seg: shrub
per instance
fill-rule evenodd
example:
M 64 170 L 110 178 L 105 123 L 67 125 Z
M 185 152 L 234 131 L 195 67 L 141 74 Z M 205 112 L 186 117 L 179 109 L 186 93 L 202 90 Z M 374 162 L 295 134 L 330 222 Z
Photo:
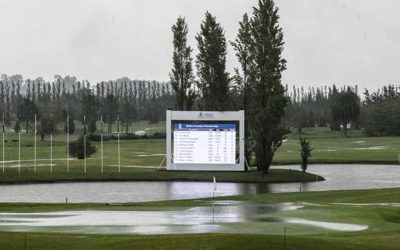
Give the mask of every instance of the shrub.
M 86 155 L 85 157 L 84 140 L 84 135 L 82 135 L 75 141 L 70 142 L 69 147 L 69 151 L 70 155 L 74 157 L 80 159 L 84 159 L 86 156 L 86 158 L 95 153 L 97 149 L 96 148 L 94 145 L 91 145 L 90 139 L 86 138 Z
M 311 157 L 311 153 L 313 149 L 312 147 L 311 149 L 311 143 L 305 138 L 300 137 L 299 140 L 299 141 L 301 148 L 301 157 L 302 159 L 301 168 L 303 172 L 306 172 L 308 165 L 309 161 L 309 157 Z

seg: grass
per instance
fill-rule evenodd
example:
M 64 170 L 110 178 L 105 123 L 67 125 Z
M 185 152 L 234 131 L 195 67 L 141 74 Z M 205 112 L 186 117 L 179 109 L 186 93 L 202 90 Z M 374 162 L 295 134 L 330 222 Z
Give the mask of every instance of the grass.
M 26 234 L 27 249 L 56 249 L 61 250 L 82 249 L 89 250 L 94 249 L 99 250 L 104 249 L 111 250 L 116 249 L 120 250 L 125 249 L 163 249 L 167 250 L 184 249 L 229 249 L 233 250 L 272 249 L 292 249 L 296 250 L 301 249 L 325 250 L 336 249 L 398 249 L 399 239 L 398 234 L 383 236 L 372 235 L 368 237 L 322 237 L 302 237 L 290 236 L 286 237 L 285 244 L 283 236 L 219 234 L 179 235 L 139 236 L 111 236 L 91 235 L 87 236 L 73 235 L 47 234 Z M 0 247 L 3 249 L 24 249 L 25 238 L 25 234 L 21 233 L 0 233 Z
M 71 172 L 67 174 L 67 158 L 66 136 L 62 133 L 55 134 L 53 142 L 53 173 L 49 175 L 50 169 L 50 141 L 47 136 L 44 141 L 37 140 L 37 167 L 38 173 L 33 173 L 34 167 L 34 143 L 32 134 L 21 133 L 21 173 L 16 175 L 18 164 L 18 134 L 8 131 L 5 136 L 7 140 L 5 150 L 5 174 L 2 173 L 2 166 L 0 162 L 0 183 L 21 182 L 52 181 L 63 180 L 67 181 L 84 180 L 182 180 L 195 181 L 208 180 L 215 175 L 222 181 L 247 182 L 279 182 L 308 181 L 315 180 L 315 176 L 294 172 L 271 171 L 269 175 L 263 176 L 254 172 L 248 173 L 194 173 L 157 171 L 165 156 L 165 140 L 160 139 L 144 140 L 121 140 L 120 144 L 121 166 L 121 173 L 118 173 L 118 150 L 116 141 L 104 141 L 104 174 L 100 174 L 101 170 L 101 155 L 99 142 L 92 142 L 99 150 L 87 160 L 87 173 L 84 175 L 84 160 L 68 160 Z M 350 138 L 343 138 L 340 132 L 333 132 L 326 128 L 315 128 L 311 129 L 304 129 L 301 135 L 296 133 L 290 134 L 282 146 L 276 153 L 273 164 L 300 164 L 301 160 L 299 149 L 298 136 L 308 137 L 314 149 L 310 162 L 315 163 L 372 163 L 399 164 L 400 142 L 399 137 L 363 137 L 361 131 L 349 131 Z M 145 130 L 153 132 L 163 131 L 166 124 L 162 123 L 150 125 L 145 122 L 138 122 L 133 124 L 132 130 Z M 70 139 L 75 140 L 81 128 L 78 124 L 77 131 Z M 2 150 L 2 145 L 0 145 L 0 158 Z
M 160 170 L 136 168 L 130 168 L 122 169 L 120 173 L 115 168 L 104 173 L 100 173 L 98 167 L 89 166 L 86 174 L 83 172 L 82 167 L 73 167 L 68 174 L 64 171 L 53 171 L 51 174 L 47 168 L 39 168 L 36 173 L 31 170 L 19 173 L 15 170 L 8 170 L 4 173 L 0 173 L 0 184 L 33 183 L 38 183 L 78 181 L 212 181 L 215 176 L 219 182 L 233 182 L 256 183 L 277 183 L 302 182 L 323 181 L 323 177 L 308 173 L 304 173 L 299 171 L 278 169 L 271 169 L 268 175 L 263 175 L 255 171 L 245 172 L 188 172 L 184 171 L 180 172 L 173 172 L 164 170 Z
M 107 235 L 85 234 L 51 233 L 42 233 L 0 232 L 0 249 L 24 249 L 25 241 L 28 249 L 186 249 L 329 249 L 399 249 L 400 241 L 400 207 L 369 205 L 371 206 L 358 206 L 342 205 L 336 203 L 378 203 L 387 202 L 400 203 L 400 189 L 377 189 L 375 190 L 340 191 L 276 194 L 265 194 L 257 196 L 224 197 L 223 199 L 249 201 L 261 203 L 273 203 L 291 202 L 298 204 L 307 204 L 303 209 L 292 211 L 282 211 L 279 216 L 312 219 L 333 222 L 364 224 L 368 225 L 369 229 L 357 232 L 327 232 L 323 230 L 307 232 L 308 228 L 287 224 L 266 223 L 256 226 L 250 223 L 244 226 L 232 224 L 232 228 L 240 229 L 242 233 L 199 234 L 169 235 Z M 61 210 L 84 209 L 89 205 L 91 209 L 110 209 L 110 206 L 103 204 L 70 204 L 66 205 L 54 204 L 0 204 L 0 211 L 24 212 L 29 211 L 56 211 Z M 207 199 L 202 202 L 190 200 L 123 204 L 116 209 L 128 210 L 149 209 L 168 209 L 168 207 L 186 207 L 206 205 Z M 255 229 L 260 230 L 257 235 L 250 232 Z M 284 226 L 287 236 L 283 238 Z
M 53 164 L 51 168 L 50 149 L 50 139 L 46 136 L 45 141 L 41 141 L 38 135 L 36 156 L 37 160 L 35 173 L 34 154 L 34 139 L 31 134 L 21 133 L 21 169 L 18 168 L 18 157 L 19 151 L 18 134 L 9 131 L 5 135 L 6 141 L 4 155 L 4 173 L 2 173 L 2 166 L 0 162 L 0 183 L 50 182 L 61 181 L 111 181 L 120 180 L 171 181 L 175 180 L 186 181 L 211 181 L 214 175 L 222 182 L 261 182 L 266 183 L 289 182 L 306 182 L 324 179 L 311 174 L 296 171 L 280 170 L 271 170 L 268 175 L 262 175 L 253 171 L 248 173 L 230 172 L 225 173 L 217 172 L 171 172 L 158 170 L 165 156 L 165 140 L 152 139 L 146 140 L 120 140 L 120 155 L 121 171 L 119 173 L 117 141 L 105 141 L 103 146 L 104 150 L 104 173 L 101 173 L 101 154 L 99 142 L 92 142 L 98 149 L 96 153 L 86 160 L 86 173 L 84 173 L 85 165 L 83 160 L 71 159 L 67 161 L 67 154 L 66 137 L 63 133 L 59 133 L 53 137 Z M 132 126 L 137 130 L 144 130 L 154 132 L 162 131 L 166 124 L 161 123 L 150 125 L 144 122 L 137 122 Z M 82 128 L 78 124 L 76 133 L 69 138 L 74 141 Z M 0 145 L 0 154 L 2 151 L 2 145 Z
M 310 174 L 297 171 L 279 170 L 271 170 L 268 175 L 263 175 L 254 171 L 245 173 L 237 172 L 172 172 L 158 169 L 158 167 L 163 160 L 165 149 L 165 140 L 122 140 L 120 144 L 121 153 L 121 172 L 119 172 L 118 163 L 118 154 L 116 141 L 108 141 L 104 142 L 104 173 L 101 173 L 101 158 L 100 145 L 97 141 L 92 143 L 99 149 L 96 153 L 87 159 L 86 168 L 86 174 L 83 160 L 68 160 L 69 172 L 67 172 L 66 148 L 64 135 L 59 135 L 55 136 L 53 142 L 53 152 L 54 164 L 51 174 L 50 159 L 50 141 L 37 141 L 37 164 L 35 173 L 34 160 L 34 152 L 32 136 L 28 134 L 21 135 L 21 172 L 18 174 L 18 142 L 11 142 L 16 135 L 14 134 L 7 134 L 7 138 L 10 142 L 6 142 L 5 153 L 5 171 L 3 174 L 0 166 L 0 183 L 48 182 L 63 181 L 113 181 L 117 180 L 126 181 L 138 180 L 157 181 L 171 181 L 175 180 L 186 181 L 211 181 L 214 175 L 222 182 L 260 182 L 267 183 L 308 181 L 323 180 L 323 178 Z
M 267 224 L 261 227 L 257 224 L 232 225 L 232 233 L 175 235 L 103 235 L 89 234 L 0 232 L 0 249 L 54 249 L 279 249 L 400 249 L 400 207 L 374 205 L 366 206 L 351 206 L 336 203 L 400 203 L 400 189 L 378 189 L 373 190 L 315 192 L 305 193 L 265 194 L 254 196 L 225 197 L 220 199 L 248 201 L 262 203 L 275 203 L 292 202 L 298 204 L 308 204 L 305 208 L 293 211 L 280 212 L 280 216 L 312 219 L 331 222 L 365 224 L 369 226 L 369 230 L 348 233 L 338 232 L 325 233 L 313 231 L 308 228 L 282 224 Z M 98 180 L 208 180 L 216 175 L 219 181 L 278 182 L 288 182 L 300 179 L 315 179 L 315 176 L 287 170 L 274 170 L 266 177 L 254 172 L 246 173 L 195 173 L 158 171 L 148 166 L 157 166 L 161 163 L 165 149 L 165 140 L 143 140 L 121 141 L 121 160 L 122 172 L 118 174 L 116 141 L 108 141 L 104 144 L 105 156 L 105 173 L 100 175 L 100 151 L 87 161 L 87 173 L 83 174 L 83 161 L 70 160 L 70 173 L 66 173 L 66 163 L 65 159 L 55 161 L 54 172 L 49 174 L 49 141 L 38 142 L 38 157 L 40 165 L 37 173 L 33 173 L 33 140 L 31 135 L 22 134 L 22 149 L 23 171 L 17 175 L 16 162 L 6 163 L 6 172 L 2 174 L 0 164 L 0 182 L 16 182 Z M 400 150 L 400 141 L 398 137 L 375 138 L 364 137 L 360 131 L 350 131 L 350 138 L 342 138 L 341 132 L 332 132 L 325 128 L 305 129 L 302 135 L 310 139 L 315 149 L 311 163 L 398 163 Z M 79 210 L 85 209 L 114 210 L 165 209 L 173 207 L 207 206 L 210 200 L 204 199 L 200 201 L 170 201 L 124 204 L 120 206 L 112 206 L 105 204 L 16 204 L 5 203 L 0 204 L 0 211 L 9 212 L 29 212 Z M 278 151 L 275 158 L 274 164 L 295 164 L 300 163 L 298 139 L 299 134 L 288 135 L 288 139 Z M 54 158 L 66 158 L 65 136 L 60 134 L 54 137 Z M 17 142 L 7 142 L 5 150 L 6 161 L 18 159 Z M 152 127 L 151 132 L 163 131 L 163 124 Z M 138 123 L 136 131 L 148 128 L 146 123 Z M 10 141 L 18 136 L 8 132 L 7 137 Z M 282 237 L 285 226 L 287 230 L 287 237 Z
M 273 164 L 299 164 L 301 161 L 300 154 L 299 137 L 301 136 L 309 139 L 314 149 L 309 163 L 344 163 L 399 164 L 400 160 L 400 137 L 366 137 L 361 130 L 349 130 L 349 137 L 344 139 L 342 132 L 338 131 L 332 131 L 328 128 L 305 128 L 301 134 L 297 133 L 295 129 L 292 129 L 293 133 L 289 134 L 287 139 L 278 150 L 274 158 Z

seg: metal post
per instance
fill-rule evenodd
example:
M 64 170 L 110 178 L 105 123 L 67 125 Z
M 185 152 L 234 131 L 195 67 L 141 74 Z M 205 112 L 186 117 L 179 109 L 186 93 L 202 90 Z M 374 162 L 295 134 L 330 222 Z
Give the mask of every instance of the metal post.
M 240 168 L 244 171 L 246 170 L 245 165 L 245 152 L 244 154 L 245 148 L 245 112 L 244 110 L 240 110 L 239 112 L 240 116 L 239 125 L 239 145 L 240 150 L 239 154 L 240 160 Z
M 87 167 L 86 163 L 87 165 L 86 160 L 86 133 L 84 136 L 84 173 L 88 172 L 87 171 Z
M 118 146 L 117 144 L 118 148 L 118 170 L 119 174 L 121 172 L 120 159 L 120 132 L 119 128 L 120 124 L 119 115 L 117 115 L 117 130 Z
M 3 113 L 3 118 L 2 122 L 3 120 L 2 128 L 3 132 L 2 137 L 2 169 L 4 174 L 5 170 L 5 117 Z
M 18 145 L 19 143 L 18 158 L 18 173 L 22 172 L 21 171 L 21 133 L 19 130 L 18 135 L 18 139 L 19 137 L 18 142 L 19 142 Z
M 50 159 L 51 157 L 50 162 L 50 171 L 52 174 L 53 170 L 53 135 L 51 132 L 50 138 L 50 142 L 51 146 L 50 151 Z
M 67 115 L 67 146 L 66 144 L 67 148 L 67 153 L 66 157 L 67 165 L 67 173 L 69 173 L 69 133 L 70 135 L 69 126 L 69 115 Z
M 37 128 L 37 117 L 35 113 L 34 129 L 34 171 L 36 174 L 37 162 L 37 141 L 36 137 L 37 131 L 36 126 Z
M 104 173 L 104 160 L 103 145 L 103 134 L 101 134 L 101 173 Z
M 120 135 L 118 131 L 118 170 L 119 174 L 121 172 L 121 168 L 120 155 Z
M 167 110 L 166 113 L 166 137 L 167 135 L 166 142 L 166 169 L 168 170 L 172 170 L 172 159 L 171 155 L 172 151 L 171 146 L 172 148 L 171 141 L 171 132 L 172 134 L 171 127 L 172 110 Z
M 86 158 L 86 120 L 84 115 L 84 173 L 88 172 L 87 171 L 87 167 L 86 163 L 87 165 Z
M 3 131 L 2 138 L 2 143 L 3 141 L 2 146 L 3 146 L 2 149 L 2 169 L 4 174 L 5 170 L 5 136 Z
M 104 173 L 104 160 L 103 145 L 103 127 L 102 129 L 103 123 L 103 119 L 101 115 L 101 173 Z

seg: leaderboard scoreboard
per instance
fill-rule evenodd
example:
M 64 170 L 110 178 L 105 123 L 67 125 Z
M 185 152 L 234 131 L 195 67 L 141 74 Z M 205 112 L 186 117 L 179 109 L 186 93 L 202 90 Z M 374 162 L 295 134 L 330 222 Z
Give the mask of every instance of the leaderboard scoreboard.
M 236 124 L 201 124 L 179 123 L 175 123 L 173 127 L 173 160 L 175 164 L 236 164 Z

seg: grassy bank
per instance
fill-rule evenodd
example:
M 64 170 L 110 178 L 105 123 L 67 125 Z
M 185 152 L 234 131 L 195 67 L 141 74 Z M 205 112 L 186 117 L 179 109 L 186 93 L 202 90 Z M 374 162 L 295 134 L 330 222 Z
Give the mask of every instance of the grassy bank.
M 232 233 L 176 235 L 110 235 L 51 233 L 32 233 L 0 232 L 0 249 L 24 249 L 26 243 L 28 249 L 317 249 L 397 249 L 400 244 L 400 207 L 382 204 L 383 203 L 400 203 L 400 189 L 382 189 L 380 190 L 341 191 L 278 194 L 266 194 L 255 196 L 227 197 L 223 199 L 257 202 L 257 204 L 290 202 L 304 207 L 298 210 L 278 212 L 280 216 L 332 222 L 364 224 L 369 226 L 367 230 L 355 232 L 335 232 L 322 230 L 306 234 L 307 228 L 276 222 L 267 222 L 259 224 L 249 223 L 242 226 L 242 234 Z M 203 206 L 208 204 L 209 200 L 201 201 L 173 201 L 126 204 L 116 207 L 103 204 L 71 204 L 67 205 L 53 204 L 0 204 L 0 211 L 29 212 L 85 209 L 89 206 L 93 209 L 107 210 L 111 209 L 130 210 L 139 210 L 143 209 L 154 210 L 181 207 Z M 251 233 L 254 229 L 259 230 L 258 234 Z M 282 235 L 286 227 L 286 238 Z M 239 226 L 232 223 L 232 229 Z
M 81 168 L 72 168 L 69 173 L 56 171 L 51 173 L 46 169 L 40 169 L 35 174 L 32 170 L 20 173 L 14 170 L 10 170 L 0 174 L 0 184 L 31 183 L 71 182 L 84 181 L 202 181 L 211 182 L 214 176 L 220 182 L 232 182 L 255 183 L 278 183 L 301 182 L 324 181 L 323 177 L 308 173 L 304 173 L 300 171 L 276 169 L 270 170 L 269 174 L 265 175 L 255 171 L 245 172 L 173 172 L 162 170 L 135 168 L 124 168 L 120 174 L 115 168 L 113 172 L 107 172 L 102 174 L 89 168 L 87 173 L 83 173 Z

